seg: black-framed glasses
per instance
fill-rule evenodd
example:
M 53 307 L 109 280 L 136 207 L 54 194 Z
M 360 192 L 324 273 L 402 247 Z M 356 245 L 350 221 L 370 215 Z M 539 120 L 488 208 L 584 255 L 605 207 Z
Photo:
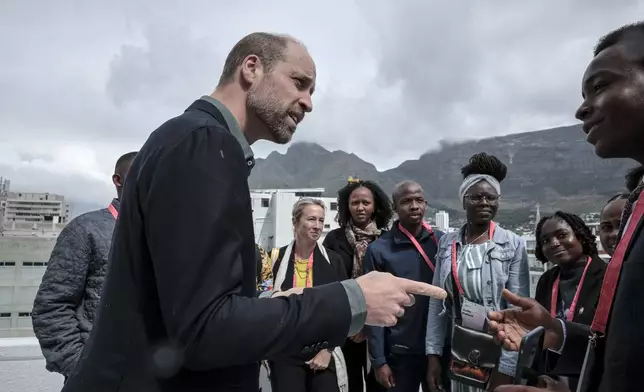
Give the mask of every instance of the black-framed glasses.
M 475 195 L 466 194 L 465 197 L 470 201 L 474 203 L 478 203 L 483 201 L 483 199 L 487 200 L 490 203 L 496 203 L 500 199 L 500 195 L 484 194 L 473 194 Z

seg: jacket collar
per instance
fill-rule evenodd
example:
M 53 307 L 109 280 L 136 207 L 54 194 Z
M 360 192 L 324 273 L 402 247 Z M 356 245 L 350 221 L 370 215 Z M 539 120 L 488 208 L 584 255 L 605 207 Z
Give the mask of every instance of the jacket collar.
M 119 211 L 120 207 L 120 200 L 118 198 L 114 198 L 111 202 L 111 205 L 117 210 L 115 211 Z
M 393 240 L 395 244 L 408 244 L 412 245 L 412 243 L 406 235 L 398 228 L 399 220 L 395 220 L 391 228 Z M 430 236 L 427 230 L 423 228 L 420 233 L 420 236 L 416 238 L 420 244 L 427 240 Z
M 188 110 L 193 109 L 205 112 L 218 119 L 223 118 L 224 124 L 241 146 L 249 170 L 253 168 L 255 164 L 254 154 L 250 146 L 243 133 L 239 124 L 228 108 L 224 104 L 208 95 L 205 95 L 191 105 Z
M 588 274 L 591 275 L 595 275 L 605 270 L 607 263 L 597 255 L 592 257 L 591 263 L 589 267 Z

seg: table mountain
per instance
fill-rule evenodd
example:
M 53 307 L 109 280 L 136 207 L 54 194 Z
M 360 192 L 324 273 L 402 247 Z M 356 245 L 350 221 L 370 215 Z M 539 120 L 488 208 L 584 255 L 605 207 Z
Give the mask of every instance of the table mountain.
M 292 145 L 285 154 L 274 152 L 264 159 L 258 159 L 249 179 L 250 188 L 273 188 L 324 187 L 328 196 L 334 196 L 337 190 L 345 184 L 349 176 L 376 181 L 389 193 L 397 182 L 407 179 L 418 181 L 425 189 L 431 207 L 448 210 L 457 217 L 463 213 L 457 194 L 462 178 L 459 170 L 474 153 L 485 152 L 498 156 L 508 167 L 508 176 L 502 184 L 502 205 L 499 219 L 508 223 L 517 223 L 526 219 L 537 203 L 541 205 L 542 213 L 560 209 L 578 213 L 599 211 L 607 199 L 617 192 L 624 190 L 624 176 L 627 170 L 636 165 L 634 161 L 617 159 L 603 160 L 595 155 L 579 126 L 571 126 L 456 143 L 442 143 L 441 149 L 423 154 L 419 159 L 406 161 L 397 167 L 380 173 L 374 165 L 361 159 L 354 154 L 341 151 L 331 152 L 316 144 L 310 143 L 297 143 Z

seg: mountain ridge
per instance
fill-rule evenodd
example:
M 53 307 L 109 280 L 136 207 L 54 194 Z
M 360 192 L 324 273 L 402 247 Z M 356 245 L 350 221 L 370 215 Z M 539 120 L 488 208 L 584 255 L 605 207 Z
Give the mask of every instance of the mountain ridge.
M 502 185 L 502 205 L 500 209 L 500 218 L 519 220 L 527 218 L 539 203 L 544 214 L 559 209 L 577 213 L 598 212 L 609 197 L 616 193 L 624 190 L 624 176 L 627 170 L 637 164 L 633 161 L 624 159 L 603 160 L 596 156 L 592 147 L 587 142 L 579 124 L 537 131 L 520 133 L 475 140 L 452 142 L 441 142 L 441 148 L 422 153 L 418 159 L 406 160 L 396 167 L 378 172 L 376 166 L 354 154 L 342 150 L 330 151 L 315 143 L 295 143 L 283 154 L 273 152 L 263 159 L 258 159 L 249 179 L 250 188 L 287 188 L 316 187 L 325 188 L 325 196 L 335 196 L 350 176 L 379 183 L 388 194 L 399 181 L 410 179 L 419 182 L 424 188 L 431 207 L 438 209 L 444 209 L 457 216 L 462 215 L 462 206 L 456 194 L 462 180 L 460 169 L 474 153 L 485 152 L 495 155 L 508 166 L 508 174 Z

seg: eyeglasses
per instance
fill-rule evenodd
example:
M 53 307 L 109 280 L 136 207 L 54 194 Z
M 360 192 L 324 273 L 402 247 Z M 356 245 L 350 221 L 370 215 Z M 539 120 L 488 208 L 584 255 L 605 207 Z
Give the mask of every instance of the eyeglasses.
M 483 199 L 487 200 L 490 203 L 495 203 L 499 201 L 500 195 L 483 194 L 479 194 L 473 195 L 466 194 L 465 197 L 467 197 L 470 201 L 474 203 L 478 203 L 483 201 Z

